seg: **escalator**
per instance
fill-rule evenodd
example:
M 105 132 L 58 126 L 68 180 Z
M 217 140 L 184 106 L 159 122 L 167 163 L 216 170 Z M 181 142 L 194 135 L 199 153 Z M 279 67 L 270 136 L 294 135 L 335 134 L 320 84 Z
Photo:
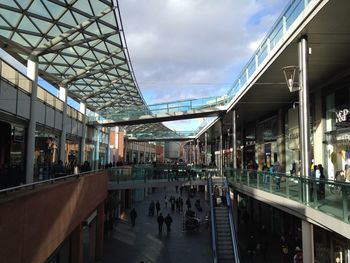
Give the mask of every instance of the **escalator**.
M 232 262 L 240 263 L 238 252 L 237 240 L 235 226 L 233 221 L 233 217 L 229 192 L 227 183 L 226 178 L 210 178 L 208 181 L 208 187 L 210 196 L 211 224 L 212 243 L 213 255 L 213 262 L 221 263 Z

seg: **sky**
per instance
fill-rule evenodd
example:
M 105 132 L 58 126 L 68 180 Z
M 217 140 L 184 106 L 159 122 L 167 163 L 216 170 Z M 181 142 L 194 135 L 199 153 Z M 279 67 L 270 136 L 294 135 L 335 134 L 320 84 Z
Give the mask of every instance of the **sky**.
M 136 79 L 147 104 L 152 104 L 185 99 L 224 95 L 230 88 L 261 42 L 282 12 L 289 0 L 149 0 L 145 1 L 135 0 L 119 0 L 120 11 L 127 44 Z M 165 123 L 168 127 L 178 128 L 191 126 L 201 122 L 197 120 L 186 120 L 181 122 Z
M 289 0 L 170 0 L 119 0 L 121 16 L 125 35 L 135 75 L 145 100 L 149 104 L 182 99 L 206 97 L 225 94 L 231 86 L 262 40 L 275 22 Z
M 259 45 L 290 0 L 149 0 L 145 1 L 137 0 L 118 0 L 126 40 L 131 61 L 138 84 L 147 104 L 152 104 L 187 99 L 224 95 L 230 88 Z M 164 123 L 170 128 L 180 130 L 193 130 L 201 123 L 203 119 L 196 119 Z M 40 79 L 39 83 L 55 94 L 55 89 Z M 70 99 L 69 104 L 74 107 L 78 107 L 76 102 Z M 0 49 L 0 56 L 7 56 Z

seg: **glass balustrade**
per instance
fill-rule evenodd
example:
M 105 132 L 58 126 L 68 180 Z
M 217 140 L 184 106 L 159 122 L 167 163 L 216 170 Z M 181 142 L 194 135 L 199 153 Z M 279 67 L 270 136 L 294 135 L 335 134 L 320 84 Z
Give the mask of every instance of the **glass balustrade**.
M 163 182 L 188 181 L 206 179 L 211 173 L 199 167 L 183 166 L 179 166 L 176 168 L 169 166 L 164 165 L 158 167 L 148 166 L 137 166 L 115 167 L 109 169 L 109 181 L 118 184 L 134 182 L 136 183 Z
M 231 183 L 240 184 L 274 194 L 275 195 L 290 199 L 308 206 L 330 215 L 349 224 L 350 214 L 348 210 L 350 206 L 350 183 L 344 183 L 327 180 L 319 180 L 311 178 L 299 177 L 278 173 L 271 174 L 267 172 L 233 169 L 226 169 L 225 174 Z

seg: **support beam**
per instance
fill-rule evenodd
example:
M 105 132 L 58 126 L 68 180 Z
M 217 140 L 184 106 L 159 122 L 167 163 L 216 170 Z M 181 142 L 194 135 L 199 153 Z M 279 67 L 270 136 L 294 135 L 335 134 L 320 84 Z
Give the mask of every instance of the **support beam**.
M 101 18 L 106 15 L 114 9 L 114 8 L 110 7 L 100 13 L 77 25 L 65 32 L 61 34 L 49 41 L 39 46 L 39 51 L 38 51 L 32 54 L 39 56 L 43 52 L 46 50 L 51 48 L 67 39 L 74 34 L 83 30 L 88 27 L 93 23 L 100 18 Z
M 205 132 L 205 144 L 204 149 L 205 147 L 204 151 L 205 155 L 204 159 L 204 163 L 207 167 L 208 163 L 207 158 L 207 153 L 208 139 L 208 134 L 209 133 Z
M 306 221 L 302 220 L 302 239 L 303 249 L 302 247 L 303 255 L 303 262 L 315 262 L 314 259 L 314 242 L 313 225 L 310 223 Z M 291 248 L 294 249 L 296 248 Z
M 38 58 L 34 56 L 29 56 L 27 64 L 27 75 L 32 81 L 31 103 L 30 108 L 30 116 L 27 135 L 26 164 L 26 184 L 32 183 L 34 180 L 34 160 L 35 140 L 36 122 L 37 94 L 38 72 Z
M 310 171 L 309 166 L 311 162 L 310 153 L 310 121 L 309 114 L 310 116 L 309 103 L 309 96 L 308 73 L 308 49 L 307 38 L 304 34 L 299 41 L 299 83 L 300 87 L 299 96 L 299 120 L 300 145 L 302 176 L 310 177 Z M 304 188 L 304 202 L 308 202 L 309 197 L 307 184 Z
M 232 152 L 233 158 L 233 168 L 236 169 L 237 167 L 237 145 L 236 124 L 236 112 L 235 108 L 232 112 L 232 142 L 233 154 Z
M 99 43 L 103 40 L 104 40 L 113 35 L 115 35 L 119 33 L 118 31 L 113 31 L 108 33 L 91 37 L 68 42 L 66 42 L 62 44 L 55 45 L 55 46 L 51 48 L 41 47 L 36 48 L 34 51 L 42 56 L 51 53 L 57 53 L 67 48 L 77 46 L 97 40 L 101 40 Z M 122 46 L 118 45 L 120 48 L 120 53 L 122 50 Z M 97 43 L 93 45 L 96 47 Z
M 100 149 L 99 151 L 100 143 L 100 136 L 101 128 L 99 127 L 97 127 L 95 131 L 95 153 L 94 164 L 94 168 L 95 170 L 99 169 L 100 160 L 99 159 L 99 153 Z
M 59 99 L 63 101 L 62 121 L 62 127 L 60 141 L 59 150 L 60 148 L 59 155 L 59 159 L 64 163 L 65 163 L 65 159 L 66 153 L 65 154 L 66 138 L 66 134 L 67 106 L 67 95 L 66 88 L 61 86 L 60 88 L 59 86 Z
M 223 176 L 223 118 L 220 118 L 219 127 L 220 138 L 219 143 L 219 170 L 220 176 Z
M 82 98 L 85 100 L 86 100 L 92 97 L 94 97 L 103 93 L 109 92 L 110 90 L 114 89 L 118 89 L 119 87 L 126 86 L 126 84 L 120 82 L 123 78 L 129 75 L 130 74 L 124 74 L 119 77 L 112 80 L 107 84 L 94 91 L 87 95 Z M 114 84 L 118 84 L 117 86 L 113 86 Z
M 83 164 L 85 160 L 85 151 L 86 139 L 87 129 L 86 122 L 87 124 L 86 108 L 86 104 L 82 102 L 80 102 L 80 112 L 84 115 L 83 118 L 82 136 L 80 156 L 80 164 Z

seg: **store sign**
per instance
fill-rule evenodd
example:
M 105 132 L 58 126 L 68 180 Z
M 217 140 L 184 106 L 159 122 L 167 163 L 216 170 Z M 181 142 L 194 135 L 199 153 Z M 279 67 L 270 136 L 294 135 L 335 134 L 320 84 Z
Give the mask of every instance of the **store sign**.
M 349 109 L 344 108 L 344 109 L 337 110 L 335 113 L 336 113 L 336 126 L 342 127 L 346 127 L 350 126 L 350 113 Z
M 333 134 L 331 138 L 331 141 L 333 144 L 346 145 L 350 144 L 350 134 L 342 133 L 338 134 Z

